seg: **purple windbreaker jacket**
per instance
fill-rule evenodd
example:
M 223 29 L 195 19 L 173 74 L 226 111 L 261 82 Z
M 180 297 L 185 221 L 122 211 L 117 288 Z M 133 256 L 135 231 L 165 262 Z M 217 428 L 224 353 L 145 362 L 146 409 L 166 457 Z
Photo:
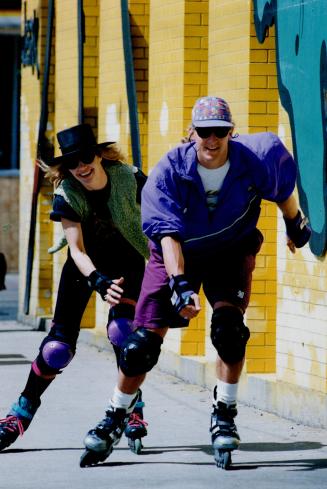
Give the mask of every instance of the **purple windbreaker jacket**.
M 144 234 L 160 249 L 160 241 L 163 236 L 171 235 L 181 242 L 184 250 L 197 251 L 207 251 L 227 248 L 249 235 L 256 227 L 260 212 L 261 199 L 277 202 L 285 201 L 293 192 L 296 180 L 296 165 L 293 158 L 277 136 L 271 133 L 258 133 L 253 135 L 237 136 L 229 141 L 229 155 L 230 167 L 218 196 L 218 202 L 215 210 L 209 212 L 201 179 L 197 171 L 197 156 L 194 142 L 181 145 L 168 152 L 158 163 L 150 174 L 142 192 L 142 222 Z

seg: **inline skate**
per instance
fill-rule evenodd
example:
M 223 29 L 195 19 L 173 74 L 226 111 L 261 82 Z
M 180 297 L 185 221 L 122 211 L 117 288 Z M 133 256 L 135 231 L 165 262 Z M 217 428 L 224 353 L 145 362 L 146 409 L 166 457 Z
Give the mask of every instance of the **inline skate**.
M 130 413 L 126 409 L 120 408 L 114 408 L 110 404 L 106 412 L 106 417 L 97 424 L 95 428 L 90 430 L 85 437 L 84 442 L 86 449 L 82 455 L 80 461 L 80 467 L 92 466 L 104 461 L 109 456 L 113 450 L 114 446 L 118 444 L 126 427 L 129 420 Z
M 125 434 L 128 439 L 128 444 L 132 452 L 136 454 L 140 454 L 143 447 L 142 438 L 147 435 L 147 431 L 146 427 L 148 424 L 143 418 L 143 411 L 144 403 L 142 400 L 142 392 L 139 388 L 138 395 L 138 399 L 133 411 L 129 417 L 128 423 L 125 429 Z
M 235 424 L 234 419 L 237 414 L 236 404 L 227 405 L 224 403 L 219 401 L 214 404 L 211 416 L 211 424 L 210 433 L 211 431 L 212 444 L 214 451 L 214 456 L 217 467 L 228 470 L 232 462 L 231 452 L 239 447 L 240 442 L 240 438 Z
M 21 395 L 16 403 L 14 403 L 6 417 L 0 420 L 0 451 L 8 447 L 15 442 L 19 435 L 22 436 L 29 426 L 41 402 L 33 403 L 25 397 Z

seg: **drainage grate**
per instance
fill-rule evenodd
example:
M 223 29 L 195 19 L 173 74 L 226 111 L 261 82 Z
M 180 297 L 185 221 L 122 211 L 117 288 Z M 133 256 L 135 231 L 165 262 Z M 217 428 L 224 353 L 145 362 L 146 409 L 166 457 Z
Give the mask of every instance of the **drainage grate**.
M 27 360 L 25 356 L 20 354 L 0 354 L 0 366 L 9 365 L 21 365 L 30 364 L 32 363 L 28 360 Z

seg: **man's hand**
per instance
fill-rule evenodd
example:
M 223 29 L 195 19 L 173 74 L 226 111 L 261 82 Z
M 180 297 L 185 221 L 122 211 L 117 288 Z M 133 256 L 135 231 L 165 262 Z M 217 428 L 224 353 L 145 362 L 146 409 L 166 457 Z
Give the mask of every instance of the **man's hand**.
M 292 253 L 295 253 L 295 248 L 300 248 L 304 246 L 309 240 L 311 235 L 311 229 L 308 224 L 308 220 L 305 216 L 304 218 L 299 210 L 297 214 L 293 219 L 284 218 L 288 240 L 287 244 Z
M 171 302 L 175 310 L 184 318 L 189 320 L 195 317 L 201 309 L 200 305 L 199 296 L 194 292 L 189 284 L 186 279 L 184 274 L 179 274 L 181 275 L 172 276 L 170 280 L 169 285 L 172 293 L 171 298 Z
M 194 293 L 191 297 L 193 304 L 187 306 L 180 310 L 179 314 L 185 319 L 190 320 L 196 317 L 201 309 L 200 303 L 200 299 L 198 295 Z

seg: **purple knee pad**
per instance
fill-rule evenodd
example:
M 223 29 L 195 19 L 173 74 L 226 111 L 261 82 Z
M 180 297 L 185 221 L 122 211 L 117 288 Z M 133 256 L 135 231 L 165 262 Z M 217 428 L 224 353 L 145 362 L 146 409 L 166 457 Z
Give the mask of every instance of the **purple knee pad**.
M 112 320 L 108 323 L 107 330 L 108 337 L 112 344 L 116 346 L 120 347 L 124 341 L 135 329 L 132 320 L 127 318 L 118 318 Z
M 66 367 L 71 361 L 74 355 L 69 344 L 57 340 L 53 340 L 48 342 L 43 346 L 42 353 L 43 358 L 46 364 L 50 367 L 54 369 L 60 369 Z

